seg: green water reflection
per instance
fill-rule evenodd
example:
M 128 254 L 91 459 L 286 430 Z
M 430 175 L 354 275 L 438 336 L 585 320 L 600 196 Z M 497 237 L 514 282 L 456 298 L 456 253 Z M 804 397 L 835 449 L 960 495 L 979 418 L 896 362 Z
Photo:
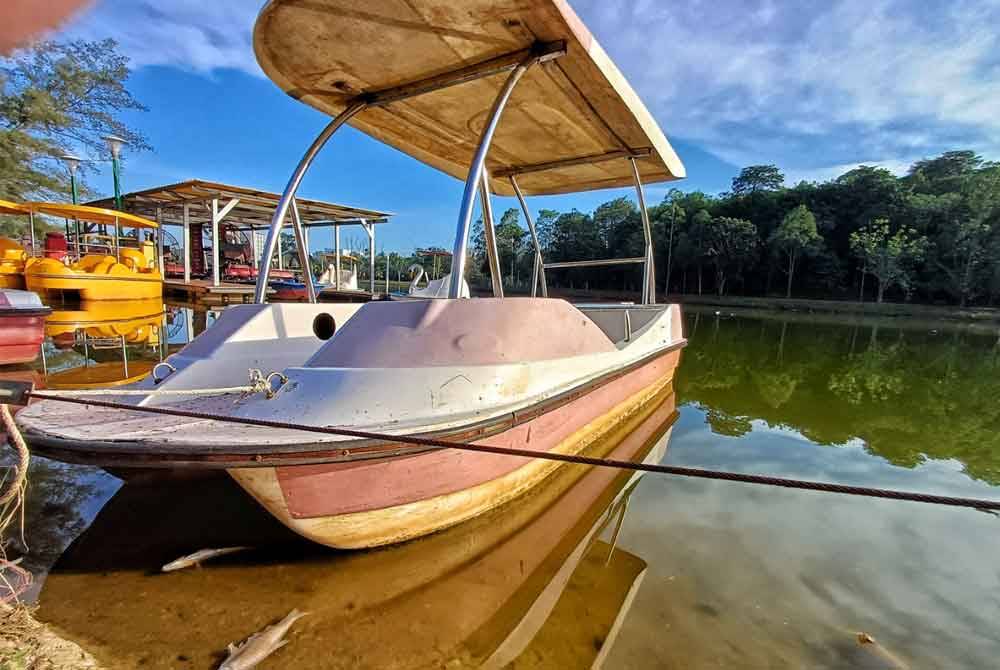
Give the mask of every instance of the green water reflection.
M 770 427 L 791 428 L 819 445 L 841 445 L 859 438 L 867 451 L 901 467 L 911 468 L 929 459 L 956 459 L 970 477 L 992 484 L 1000 484 L 1000 339 L 995 335 L 928 327 L 913 328 L 906 322 L 824 324 L 775 318 L 753 319 L 689 310 L 685 320 L 690 344 L 681 367 L 677 386 L 680 401 L 700 406 L 713 433 L 736 437 L 751 432 L 753 420 L 763 421 Z

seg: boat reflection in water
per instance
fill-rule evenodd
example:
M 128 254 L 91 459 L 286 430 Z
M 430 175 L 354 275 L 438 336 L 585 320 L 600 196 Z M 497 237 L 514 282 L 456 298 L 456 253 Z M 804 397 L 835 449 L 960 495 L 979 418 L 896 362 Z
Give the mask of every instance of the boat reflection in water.
M 43 362 L 46 372 L 46 386 L 55 389 L 81 389 L 115 387 L 139 381 L 149 375 L 155 365 L 165 357 L 163 332 L 166 321 L 163 301 L 157 298 L 149 300 L 135 300 L 83 302 L 69 309 L 55 309 L 45 322 L 45 334 L 52 344 L 47 352 L 43 347 Z
M 641 474 L 609 468 L 567 464 L 530 493 L 470 521 L 414 541 L 378 550 L 341 552 L 304 542 L 247 499 L 229 479 L 167 484 L 159 481 L 126 483 L 57 563 L 41 594 L 39 617 L 67 632 L 106 663 L 130 667 L 215 667 L 228 642 L 243 638 L 295 608 L 310 612 L 290 633 L 290 643 L 273 659 L 276 667 L 344 668 L 491 667 L 600 667 L 647 569 L 644 559 L 615 546 L 628 500 Z M 588 450 L 587 454 L 643 462 L 661 461 L 676 414 L 673 387 L 667 386 L 653 401 Z M 257 549 L 223 557 L 201 569 L 159 574 L 160 565 L 196 549 L 251 544 Z

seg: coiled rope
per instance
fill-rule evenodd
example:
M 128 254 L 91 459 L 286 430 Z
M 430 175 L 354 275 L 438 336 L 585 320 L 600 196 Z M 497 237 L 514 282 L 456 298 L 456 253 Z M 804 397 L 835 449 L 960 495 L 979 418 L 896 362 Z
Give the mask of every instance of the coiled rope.
M 92 406 L 247 425 L 374 440 L 443 449 L 451 449 L 557 461 L 579 464 L 714 480 L 763 485 L 795 489 L 977 509 L 984 511 L 1000 511 L 1000 500 L 978 499 L 858 486 L 676 466 L 641 463 L 620 460 L 444 440 L 413 435 L 396 435 L 343 428 L 300 425 L 277 421 L 220 415 L 165 407 L 134 406 L 104 401 L 89 401 L 83 399 L 53 396 L 48 393 L 31 392 L 31 397 Z

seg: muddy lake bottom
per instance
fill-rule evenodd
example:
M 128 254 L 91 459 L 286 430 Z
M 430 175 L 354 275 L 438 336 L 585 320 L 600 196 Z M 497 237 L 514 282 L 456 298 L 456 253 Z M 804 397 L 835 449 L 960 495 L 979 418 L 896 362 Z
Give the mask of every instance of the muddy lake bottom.
M 260 667 L 310 668 L 845 668 L 890 667 L 859 654 L 856 633 L 868 632 L 906 668 L 995 668 L 1000 654 L 1000 518 L 987 513 L 926 505 L 566 466 L 535 491 L 481 518 L 414 542 L 371 551 L 343 552 L 312 545 L 289 534 L 224 475 L 202 479 L 122 481 L 99 470 L 35 459 L 30 473 L 24 543 L 14 527 L 7 531 L 7 551 L 37 576 L 27 598 L 38 601 L 37 617 L 90 652 L 108 668 L 214 668 L 227 648 L 296 608 L 310 613 L 292 627 L 288 643 Z M 687 347 L 674 386 L 679 414 L 661 425 L 642 424 L 608 437 L 604 453 L 627 448 L 636 460 L 1000 500 L 1000 341 L 995 333 L 897 320 L 831 323 L 740 316 L 686 308 Z M 160 565 L 197 549 L 238 545 L 253 547 L 188 570 L 161 574 Z M 185 337 L 211 318 L 179 312 Z

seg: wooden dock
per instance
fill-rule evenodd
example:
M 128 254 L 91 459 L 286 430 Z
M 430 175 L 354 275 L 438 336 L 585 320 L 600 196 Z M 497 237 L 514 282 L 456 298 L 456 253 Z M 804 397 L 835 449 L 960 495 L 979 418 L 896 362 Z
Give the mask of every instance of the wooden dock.
M 222 282 L 216 287 L 211 280 L 199 279 L 192 279 L 188 281 L 177 278 L 166 278 L 164 282 L 164 293 L 168 295 L 181 296 L 193 302 L 219 302 L 226 305 L 231 302 L 252 303 L 256 286 L 252 283 Z M 269 288 L 269 293 L 274 291 Z

